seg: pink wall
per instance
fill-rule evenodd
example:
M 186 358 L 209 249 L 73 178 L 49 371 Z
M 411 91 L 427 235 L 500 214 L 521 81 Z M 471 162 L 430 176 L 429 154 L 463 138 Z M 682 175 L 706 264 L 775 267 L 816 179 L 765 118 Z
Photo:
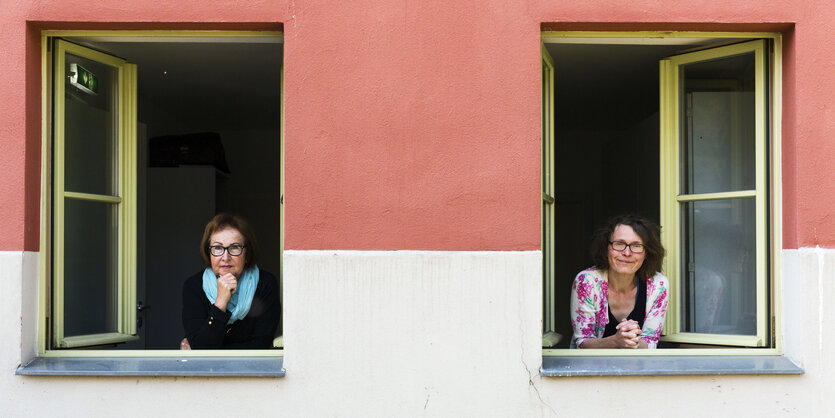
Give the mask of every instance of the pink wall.
M 416 2 L 400 1 L 249 1 L 244 8 L 237 2 L 194 0 L 109 0 L 86 2 L 9 0 L 4 3 L 0 25 L 0 69 L 25 68 L 25 78 L 4 77 L 0 87 L 0 214 L 0 250 L 38 249 L 40 158 L 40 92 L 39 29 L 48 28 L 84 27 L 277 29 L 282 23 L 285 34 L 286 173 L 286 248 L 299 249 L 529 250 L 539 248 L 539 35 L 543 22 L 556 29 L 614 29 L 783 30 L 786 34 L 783 131 L 784 248 L 818 245 L 835 248 L 835 177 L 827 170 L 835 154 L 834 128 L 835 54 L 827 42 L 832 38 L 835 14 L 828 0 L 726 0 L 636 1 L 593 0 L 581 2 L 529 1 Z M 560 22 L 589 22 L 583 26 Z

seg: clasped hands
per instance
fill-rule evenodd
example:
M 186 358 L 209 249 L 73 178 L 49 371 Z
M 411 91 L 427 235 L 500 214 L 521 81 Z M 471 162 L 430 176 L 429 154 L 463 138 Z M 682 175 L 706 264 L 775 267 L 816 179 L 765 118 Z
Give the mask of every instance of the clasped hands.
M 617 332 L 613 335 L 609 337 L 613 340 L 617 348 L 638 348 L 641 341 L 641 337 L 642 331 L 637 321 L 627 319 L 623 319 L 616 327 Z

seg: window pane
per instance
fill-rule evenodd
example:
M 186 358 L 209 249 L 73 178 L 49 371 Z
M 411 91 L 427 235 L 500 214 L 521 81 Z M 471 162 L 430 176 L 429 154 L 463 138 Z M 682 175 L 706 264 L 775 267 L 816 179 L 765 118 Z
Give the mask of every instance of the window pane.
M 756 257 L 755 198 L 745 198 L 690 202 L 683 205 L 683 239 L 682 246 L 685 250 L 682 277 L 682 331 L 689 332 L 742 335 L 756 335 Z
M 682 104 L 682 135 L 683 141 L 682 190 L 686 194 L 709 193 L 755 189 L 755 62 L 753 53 L 681 66 Z
M 116 93 L 113 88 L 117 70 L 109 66 L 67 53 L 66 59 L 65 112 L 65 191 L 112 195 L 116 194 L 115 184 L 117 123 Z M 74 85 L 69 81 L 74 73 L 78 73 L 79 78 L 92 75 L 97 79 L 95 91 Z
M 64 336 L 70 336 L 110 332 L 116 332 L 117 309 L 116 298 L 117 285 L 116 264 L 117 243 L 116 236 L 116 204 L 70 199 L 65 199 L 64 261 Z

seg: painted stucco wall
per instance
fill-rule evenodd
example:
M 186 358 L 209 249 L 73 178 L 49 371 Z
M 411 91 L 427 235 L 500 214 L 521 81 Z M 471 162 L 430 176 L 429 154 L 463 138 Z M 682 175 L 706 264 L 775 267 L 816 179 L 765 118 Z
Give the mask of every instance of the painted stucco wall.
M 611 413 L 624 405 L 669 416 L 709 408 L 712 415 L 825 415 L 833 406 L 829 392 L 833 382 L 831 323 L 835 313 L 825 296 L 832 294 L 835 252 L 814 247 L 835 248 L 835 178 L 828 171 L 833 155 L 835 52 L 829 47 L 835 16 L 831 1 L 649 0 L 413 2 L 403 1 L 290 1 L 104 0 L 82 4 L 61 0 L 5 0 L 0 8 L 0 68 L 20 73 L 0 78 L 0 284 L 0 410 L 2 416 L 105 416 L 117 408 L 127 416 L 190 414 L 204 415 L 233 410 L 239 415 L 345 416 L 563 416 Z M 286 178 L 285 379 L 133 378 L 46 378 L 14 376 L 15 367 L 33 355 L 39 254 L 41 129 L 40 29 L 282 29 L 285 35 Z M 786 353 L 807 371 L 803 376 L 634 377 L 630 378 L 540 378 L 539 179 L 540 175 L 539 40 L 543 22 L 553 29 L 668 30 L 784 30 L 783 129 L 783 230 L 782 273 Z M 639 387 L 650 395 L 639 396 L 623 387 Z M 606 395 L 625 392 L 624 400 Z M 365 252 L 356 250 L 429 250 Z

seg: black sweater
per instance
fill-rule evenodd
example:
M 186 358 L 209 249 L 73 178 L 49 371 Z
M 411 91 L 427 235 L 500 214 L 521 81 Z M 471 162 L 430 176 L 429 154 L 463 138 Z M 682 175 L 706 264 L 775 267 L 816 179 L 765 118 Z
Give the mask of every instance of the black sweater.
M 281 309 L 278 297 L 278 287 L 275 275 L 260 269 L 259 280 L 250 309 L 246 317 L 227 326 L 231 313 L 222 311 L 211 303 L 203 290 L 202 271 L 185 280 L 182 293 L 183 301 L 182 319 L 186 337 L 192 349 L 236 349 L 271 348 L 281 313 Z

